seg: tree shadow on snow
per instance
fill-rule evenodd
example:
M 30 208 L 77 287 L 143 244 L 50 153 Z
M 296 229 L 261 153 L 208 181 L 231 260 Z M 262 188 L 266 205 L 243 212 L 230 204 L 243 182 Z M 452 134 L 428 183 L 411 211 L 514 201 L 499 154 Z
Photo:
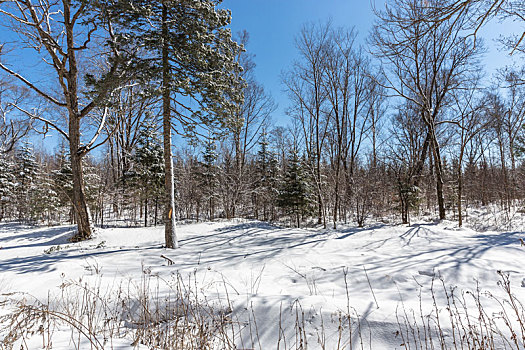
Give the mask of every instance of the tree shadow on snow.
M 74 226 L 56 226 L 51 228 L 46 226 L 31 226 L 20 224 L 9 223 L 9 224 L 0 224 L 0 232 L 4 233 L 4 237 L 0 237 L 0 247 L 3 242 L 12 242 L 21 243 L 22 245 L 18 244 L 17 247 L 21 247 L 25 242 L 40 242 L 29 246 L 33 246 L 68 243 L 67 241 L 74 231 Z M 43 242 L 41 240 L 49 240 Z M 20 230 L 22 232 L 17 234 Z
M 506 248 L 506 256 L 517 261 L 525 259 L 525 250 L 520 245 L 520 240 L 523 236 L 524 232 L 476 233 L 463 240 L 459 238 L 453 242 L 443 243 L 440 234 L 431 229 L 434 224 L 422 224 L 411 226 L 405 233 L 391 237 L 387 239 L 367 244 L 375 249 L 384 245 L 388 241 L 398 239 L 404 240 L 403 248 L 409 248 L 412 242 L 417 238 L 426 240 L 427 248 L 416 247 L 413 253 L 400 250 L 397 254 L 380 257 L 375 256 L 372 264 L 366 266 L 369 271 L 379 270 L 386 266 L 390 269 L 401 271 L 407 268 L 418 268 L 422 266 L 434 266 L 438 271 L 442 268 L 452 275 L 458 273 L 464 268 L 469 271 L 468 265 L 474 265 L 481 269 L 491 269 L 496 267 L 489 265 L 491 261 L 482 258 L 486 253 L 493 249 Z
M 0 272 L 5 271 L 10 271 L 18 273 L 41 272 L 48 272 L 57 270 L 59 263 L 66 262 L 71 262 L 75 261 L 79 264 L 84 260 L 90 258 L 98 257 L 115 256 L 116 259 L 120 253 L 142 250 L 158 249 L 158 247 L 150 247 L 148 248 L 132 248 L 104 250 L 93 251 L 93 249 L 79 250 L 72 250 L 53 252 L 49 254 L 42 253 L 24 257 L 16 257 L 4 260 L 0 260 Z M 73 268 L 71 264 L 68 268 Z M 60 268 L 64 268 L 63 264 Z
M 175 261 L 182 260 L 177 266 L 184 267 L 201 264 L 211 264 L 238 258 L 250 258 L 260 261 L 274 257 L 284 250 L 304 246 L 311 248 L 330 239 L 330 235 L 320 232 L 312 232 L 300 229 L 284 229 L 261 222 L 248 222 L 215 229 L 212 235 L 199 236 L 197 232 L 195 236 L 179 240 L 181 248 L 200 253 L 197 255 L 185 256 L 181 259 L 176 250 L 170 256 Z

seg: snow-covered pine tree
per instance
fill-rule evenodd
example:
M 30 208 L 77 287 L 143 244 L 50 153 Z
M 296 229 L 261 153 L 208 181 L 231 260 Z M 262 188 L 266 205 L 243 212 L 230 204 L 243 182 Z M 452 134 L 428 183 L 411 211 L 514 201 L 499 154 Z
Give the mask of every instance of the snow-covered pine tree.
M 278 206 L 286 210 L 289 215 L 293 218 L 295 216 L 297 227 L 300 227 L 301 218 L 308 214 L 311 208 L 311 187 L 308 182 L 308 177 L 304 167 L 304 163 L 297 154 L 297 150 L 292 149 L 288 157 L 288 165 L 283 177 L 277 201 Z
M 5 217 L 10 216 L 12 212 L 13 208 L 12 203 L 14 199 L 15 195 L 15 191 L 16 181 L 14 174 L 14 165 L 12 161 L 7 157 L 3 154 L 0 153 L 0 221 Z
M 163 140 L 165 171 L 164 219 L 165 223 L 165 243 L 167 248 L 178 248 L 178 243 L 175 228 L 175 195 L 171 135 L 172 128 L 176 126 L 180 134 L 195 138 L 197 129 L 203 125 L 209 128 L 224 127 L 231 120 L 232 112 L 238 109 L 243 99 L 242 90 L 243 84 L 238 73 L 241 69 L 235 59 L 241 48 L 232 40 L 230 31 L 226 26 L 230 24 L 231 18 L 229 10 L 217 8 L 221 0 L 170 0 L 160 1 L 138 0 L 116 0 L 111 3 L 108 13 L 114 14 L 114 29 L 121 44 L 130 48 L 121 52 L 137 52 L 127 60 L 133 64 L 127 72 L 143 79 L 151 86 L 151 91 L 162 98 Z
M 53 174 L 45 170 L 45 163 L 39 162 L 35 178 L 35 183 L 37 184 L 31 194 L 32 195 L 31 202 L 30 215 L 33 221 L 47 222 L 48 226 L 52 222 L 59 222 L 60 199 L 59 195 L 56 191 Z
M 65 148 L 61 148 L 58 155 L 58 161 L 59 169 L 52 171 L 52 177 L 54 185 L 53 188 L 58 196 L 58 205 L 61 211 L 65 211 L 69 216 L 69 220 L 72 224 L 74 221 L 74 211 L 72 207 L 73 184 L 72 179 L 72 171 L 69 157 Z
M 104 185 L 102 181 L 101 177 L 99 173 L 99 168 L 96 163 L 94 159 L 91 155 L 86 155 L 82 160 L 82 164 L 84 171 L 84 181 L 86 201 L 89 211 L 98 214 L 100 210 L 99 206 L 101 202 L 99 197 L 102 196 L 102 189 Z M 98 215 L 95 215 L 95 224 L 98 219 Z
M 22 221 L 29 221 L 30 219 L 31 199 L 34 197 L 33 192 L 36 187 L 36 179 L 38 167 L 32 146 L 29 142 L 24 142 L 21 147 L 16 150 L 15 155 L 15 176 L 16 180 L 15 191 L 15 197 L 18 219 Z
M 148 226 L 148 209 L 150 204 L 150 200 L 154 200 L 154 224 L 157 225 L 159 200 L 163 193 L 164 170 L 163 155 L 163 150 L 159 134 L 157 131 L 157 126 L 152 122 L 148 122 L 140 132 L 138 139 L 136 149 L 133 158 L 133 168 L 131 181 L 136 187 L 139 192 L 140 199 L 144 206 L 144 220 L 145 226 Z
M 217 194 L 218 180 L 218 169 L 216 163 L 218 156 L 216 149 L 216 140 L 210 136 L 205 141 L 205 146 L 202 155 L 203 160 L 201 163 L 201 181 L 200 181 L 202 190 L 204 194 L 204 198 L 207 203 L 208 209 L 209 221 L 214 219 Z
M 256 178 L 255 199 L 255 215 L 258 219 L 258 210 L 259 206 L 262 206 L 263 212 L 263 220 L 273 219 L 274 215 L 273 204 L 275 203 L 278 193 L 277 187 L 278 181 L 278 166 L 276 156 L 269 147 L 268 136 L 265 130 L 264 130 L 261 135 L 259 143 L 259 149 L 255 163 L 257 180 Z

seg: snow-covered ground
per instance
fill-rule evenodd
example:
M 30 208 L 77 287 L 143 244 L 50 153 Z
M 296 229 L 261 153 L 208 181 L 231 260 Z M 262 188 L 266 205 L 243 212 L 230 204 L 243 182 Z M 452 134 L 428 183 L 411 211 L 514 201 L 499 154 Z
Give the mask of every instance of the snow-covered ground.
M 498 300 L 508 299 L 498 282 L 501 278 L 497 271 L 509 274 L 513 292 L 519 300 L 525 302 L 525 246 L 520 246 L 520 238 L 525 239 L 524 230 L 509 232 L 476 232 L 470 229 L 458 229 L 454 222 L 430 223 L 417 223 L 408 227 L 376 224 L 362 229 L 350 226 L 332 230 L 279 228 L 254 220 L 189 224 L 179 226 L 180 250 L 163 250 L 163 228 L 117 228 L 99 229 L 94 240 L 78 243 L 68 243 L 73 227 L 28 227 L 12 224 L 0 224 L 0 293 L 25 292 L 44 302 L 62 294 L 64 282 L 72 281 L 95 284 L 97 288 L 114 288 L 123 284 L 139 285 L 146 274 L 164 282 L 178 273 L 212 305 L 233 310 L 230 316 L 243 330 L 236 341 L 239 349 L 276 349 L 280 339 L 280 349 L 295 349 L 303 336 L 308 349 L 324 348 L 329 349 L 346 348 L 361 349 L 415 349 L 410 322 L 425 320 L 435 323 L 436 318 L 422 318 L 421 314 L 432 314 L 435 302 L 440 310 L 441 326 L 448 342 L 452 339 L 441 279 L 472 307 L 467 291 L 481 290 L 485 314 L 490 316 L 502 311 L 497 301 L 486 294 L 487 290 Z M 85 348 L 74 344 L 72 333 L 58 329 L 54 331 L 53 349 Z M 131 345 L 133 338 L 116 338 L 104 348 L 121 349 L 139 347 Z M 341 315 L 352 315 L 353 333 L 340 334 Z M 42 348 L 42 334 L 26 340 L 28 348 Z M 160 295 L 168 283 L 157 283 Z M 6 314 L 10 309 L 5 305 L 0 314 Z M 0 342 L 7 331 L 0 329 Z M 476 307 L 470 310 L 476 319 Z

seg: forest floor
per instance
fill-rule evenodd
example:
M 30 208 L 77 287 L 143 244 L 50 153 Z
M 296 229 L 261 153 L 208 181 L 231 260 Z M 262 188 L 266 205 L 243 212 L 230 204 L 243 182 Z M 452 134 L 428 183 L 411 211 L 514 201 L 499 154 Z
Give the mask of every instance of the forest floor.
M 6 223 L 0 224 L 0 300 L 22 300 L 13 292 L 22 293 L 24 304 L 36 299 L 49 307 L 74 296 L 65 286 L 88 286 L 101 295 L 112 296 L 118 291 L 147 289 L 161 296 L 174 289 L 171 281 L 178 280 L 185 288 L 198 290 L 199 299 L 227 316 L 238 333 L 232 336 L 239 349 L 297 349 L 302 341 L 310 349 L 411 349 L 424 348 L 423 333 L 437 329 L 436 341 L 453 342 L 460 332 L 459 318 L 471 313 L 473 324 L 479 320 L 479 301 L 490 328 L 500 327 L 503 337 L 494 340 L 502 345 L 511 338 L 502 318 L 500 301 L 510 300 L 501 283 L 508 276 L 514 296 L 525 303 L 525 248 L 519 241 L 525 238 L 524 230 L 478 232 L 449 221 L 438 223 L 420 221 L 409 226 L 376 224 L 362 228 L 342 226 L 336 230 L 282 228 L 256 221 L 239 220 L 178 225 L 180 249 L 168 250 L 163 248 L 163 228 L 114 228 L 98 229 L 92 241 L 69 243 L 74 226 L 34 227 Z M 28 349 L 49 346 L 51 335 L 53 349 L 89 348 L 91 341 L 63 326 L 55 325 L 53 329 L 26 335 L 14 343 L 17 350 L 23 343 Z M 116 332 L 103 348 L 112 349 L 143 348 L 140 343 L 132 345 L 133 337 Z M 447 305 L 451 306 L 450 288 L 454 289 L 457 315 L 451 318 Z M 16 304 L 5 303 L 0 309 L 0 316 L 14 312 Z M 123 327 L 132 324 L 129 313 L 119 312 Z M 6 318 L 0 332 L 0 343 L 7 338 Z M 507 311 L 513 323 L 516 319 L 511 306 Z M 345 315 L 350 315 L 351 332 Z M 521 338 L 518 324 L 516 334 Z M 502 303 L 506 309 L 512 304 Z

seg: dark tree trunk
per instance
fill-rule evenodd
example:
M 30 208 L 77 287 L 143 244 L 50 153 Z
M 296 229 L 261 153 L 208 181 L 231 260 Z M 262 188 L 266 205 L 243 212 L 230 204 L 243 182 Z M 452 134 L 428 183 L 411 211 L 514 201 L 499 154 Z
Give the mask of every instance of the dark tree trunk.
M 154 226 L 157 226 L 158 218 L 158 197 L 155 197 L 155 201 L 154 218 Z
M 439 146 L 436 137 L 435 132 L 433 132 L 432 138 L 433 142 L 432 143 L 432 147 L 434 158 L 434 164 L 436 179 L 436 191 L 438 203 L 439 215 L 439 220 L 444 220 L 446 217 L 445 205 L 444 200 L 444 194 L 443 190 L 444 184 L 442 163 Z
M 148 199 L 146 196 L 144 206 L 144 224 L 146 228 L 148 225 Z

